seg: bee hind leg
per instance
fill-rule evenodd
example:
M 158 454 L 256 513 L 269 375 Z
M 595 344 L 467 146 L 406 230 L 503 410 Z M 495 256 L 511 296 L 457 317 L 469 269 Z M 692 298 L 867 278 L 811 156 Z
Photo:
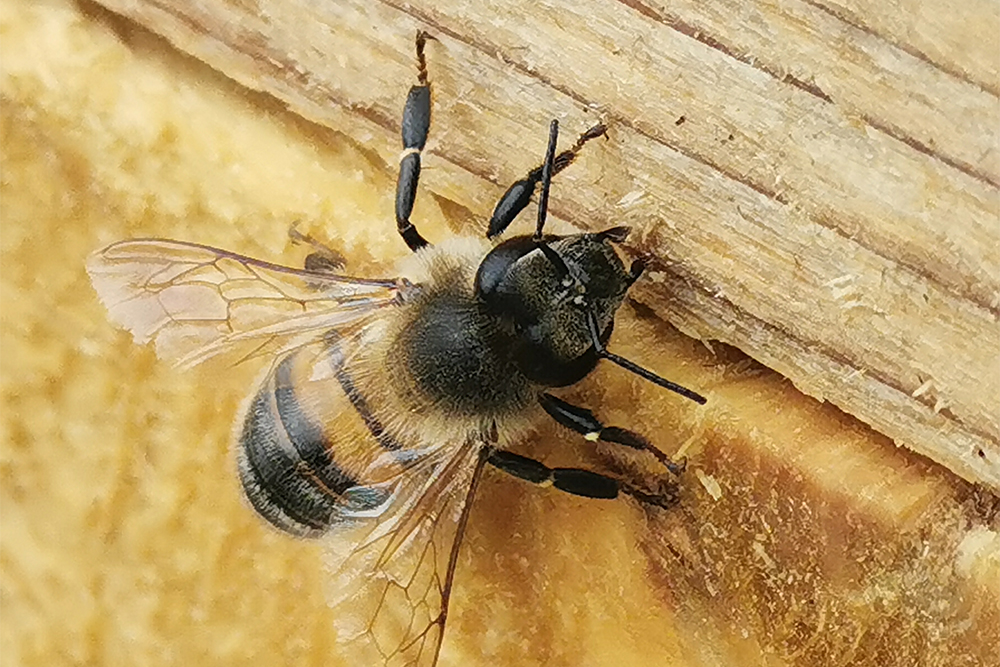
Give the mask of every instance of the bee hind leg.
M 668 509 L 677 501 L 673 495 L 659 495 L 648 493 L 610 476 L 579 468 L 550 468 L 536 460 L 503 450 L 493 450 L 486 462 L 511 475 L 540 486 L 552 486 L 562 491 L 578 496 L 602 499 L 613 499 L 618 497 L 621 492 L 630 495 L 643 502 Z
M 619 444 L 630 448 L 651 452 L 672 474 L 679 475 L 686 468 L 686 459 L 679 463 L 672 460 L 664 453 L 655 447 L 639 434 L 622 428 L 604 426 L 590 410 L 573 405 L 547 393 L 542 393 L 539 398 L 540 405 L 551 417 L 564 426 L 581 434 L 588 440 Z
M 428 244 L 410 220 L 416 196 L 421 168 L 421 153 L 426 143 L 430 127 L 431 113 L 431 96 L 424 51 L 427 39 L 435 39 L 425 31 L 418 31 L 416 38 L 416 50 L 418 69 L 418 84 L 410 88 L 404 108 L 401 131 L 403 146 L 397 183 L 395 211 L 398 232 L 410 249 L 416 251 Z

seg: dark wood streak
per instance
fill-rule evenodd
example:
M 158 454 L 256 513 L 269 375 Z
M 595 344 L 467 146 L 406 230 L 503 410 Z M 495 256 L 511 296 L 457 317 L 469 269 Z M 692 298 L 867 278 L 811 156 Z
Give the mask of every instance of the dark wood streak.
M 875 37 L 949 75 L 995 96 L 1000 96 L 1000 90 L 982 81 L 978 81 L 970 77 L 968 73 L 944 63 L 935 60 L 927 54 L 910 44 L 893 39 L 891 36 L 884 34 L 865 24 L 857 15 L 842 7 L 837 7 L 813 0 L 802 0 L 807 4 L 826 13 L 858 30 Z
M 762 62 L 748 55 L 740 53 L 720 39 L 709 34 L 682 20 L 678 16 L 661 12 L 637 0 L 617 0 L 622 4 L 644 16 L 675 30 L 740 62 L 768 74 L 779 81 L 792 85 L 826 102 L 834 102 L 832 98 L 816 84 L 801 79 L 789 73 L 782 74 L 776 69 L 769 67 Z
M 923 154 L 940 161 L 965 174 L 995 187 L 1000 187 L 1000 179 L 986 172 L 979 170 L 972 166 L 954 159 L 937 151 L 896 127 L 863 114 L 862 119 L 871 127 Z
M 834 99 L 817 85 L 780 71 L 749 55 L 741 54 L 718 38 L 705 32 L 673 15 L 659 11 L 638 0 L 618 0 L 622 4 L 653 20 L 663 24 L 732 58 L 767 74 L 780 81 L 794 86 L 828 103 L 835 103 Z M 892 138 L 975 179 L 1000 188 L 1000 179 L 968 163 L 951 157 L 933 148 L 897 127 L 863 114 L 862 119 L 870 126 Z M 933 61 L 923 53 L 908 45 L 896 42 L 864 25 L 854 17 L 812 0 L 803 0 L 809 5 L 860 31 L 873 36 L 947 74 L 994 95 L 999 93 L 979 82 L 974 81 L 962 72 Z

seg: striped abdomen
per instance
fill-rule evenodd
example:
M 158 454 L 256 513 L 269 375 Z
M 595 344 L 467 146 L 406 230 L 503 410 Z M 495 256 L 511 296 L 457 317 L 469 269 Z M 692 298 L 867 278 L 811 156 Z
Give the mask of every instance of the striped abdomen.
M 373 490 L 367 493 L 364 484 L 378 481 L 366 477 L 365 473 L 380 455 L 401 447 L 384 430 L 342 364 L 338 347 L 330 346 L 319 351 L 307 350 L 291 354 L 280 361 L 268 376 L 248 407 L 237 444 L 240 479 L 248 499 L 259 514 L 281 530 L 300 536 L 313 536 L 325 531 L 343 516 L 345 507 L 356 514 L 376 507 L 386 497 Z

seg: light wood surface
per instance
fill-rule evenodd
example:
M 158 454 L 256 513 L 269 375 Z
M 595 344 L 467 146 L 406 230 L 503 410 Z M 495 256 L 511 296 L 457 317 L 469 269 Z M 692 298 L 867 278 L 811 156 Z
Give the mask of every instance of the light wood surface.
M 227 441 L 236 415 L 260 368 L 172 370 L 108 323 L 82 268 L 88 252 L 123 237 L 160 236 L 196 241 L 295 265 L 306 253 L 286 238 L 293 223 L 347 255 L 354 273 L 383 275 L 406 251 L 391 228 L 399 114 L 413 75 L 412 38 L 419 26 L 440 38 L 428 48 L 436 114 L 416 217 L 431 240 L 478 232 L 503 188 L 539 160 L 551 116 L 570 134 L 603 118 L 612 130 L 556 181 L 554 230 L 628 224 L 637 229 L 631 251 L 654 256 L 653 269 L 616 326 L 613 349 L 709 396 L 701 409 L 609 367 L 565 395 L 689 458 L 679 507 L 668 513 L 626 502 L 588 502 L 488 474 L 463 549 L 441 665 L 976 665 L 1000 662 L 1000 528 L 997 517 L 997 299 L 998 69 L 988 50 L 998 21 L 992 2 L 938 20 L 934 3 L 886 4 L 800 2 L 522 5 L 436 3 L 433 12 L 383 4 L 105 2 L 128 19 L 87 2 L 7 0 L 0 3 L 2 186 L 0 550 L 0 665 L 342 665 L 323 592 L 322 547 L 268 531 L 241 500 Z M 660 473 L 650 461 L 607 448 L 595 451 L 552 425 L 521 450 L 552 465 L 584 464 L 649 481 Z

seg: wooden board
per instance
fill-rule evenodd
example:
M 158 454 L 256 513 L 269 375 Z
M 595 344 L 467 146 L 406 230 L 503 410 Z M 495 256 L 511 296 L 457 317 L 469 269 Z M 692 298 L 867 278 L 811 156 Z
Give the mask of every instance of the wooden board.
M 690 459 L 678 508 L 668 513 L 629 502 L 590 502 L 488 475 L 462 553 L 442 664 L 637 665 L 979 665 L 1000 662 L 1000 529 L 995 496 L 795 388 L 822 371 L 827 348 L 796 337 L 811 328 L 855 344 L 881 363 L 903 347 L 893 327 L 934 313 L 948 301 L 862 291 L 863 304 L 898 304 L 881 319 L 856 306 L 841 326 L 822 329 L 844 283 L 822 281 L 883 257 L 887 286 L 925 286 L 888 250 L 921 247 L 918 232 L 958 235 L 925 254 L 934 267 L 971 254 L 975 218 L 954 202 L 978 202 L 969 192 L 993 192 L 989 138 L 994 125 L 945 141 L 961 124 L 932 122 L 948 104 L 969 104 L 958 94 L 890 96 L 891 84 L 864 94 L 864 76 L 835 78 L 848 61 L 915 69 L 915 82 L 929 87 L 929 71 L 993 96 L 990 72 L 975 67 L 979 45 L 938 58 L 914 10 L 902 22 L 886 22 L 883 10 L 784 4 L 699 5 L 700 19 L 634 5 L 623 15 L 677 34 L 666 42 L 624 21 L 619 6 L 565 8 L 549 16 L 527 8 L 515 25 L 539 26 L 539 47 L 502 49 L 500 19 L 474 34 L 430 16 L 441 41 L 430 46 L 436 117 L 417 220 L 432 240 L 482 229 L 483 219 L 506 184 L 537 162 L 552 114 L 572 133 L 600 117 L 613 119 L 611 137 L 588 150 L 555 184 L 556 229 L 626 223 L 639 228 L 634 250 L 660 258 L 637 305 L 623 309 L 613 349 L 711 396 L 701 409 L 613 368 L 603 368 L 566 396 Z M 0 665 L 344 664 L 325 597 L 321 546 L 273 534 L 242 502 L 226 443 L 240 403 L 260 368 L 173 371 L 108 324 L 82 269 L 89 251 L 123 237 L 169 235 L 297 265 L 307 251 L 286 238 L 293 223 L 335 246 L 359 273 L 383 273 L 406 252 L 391 228 L 398 113 L 412 75 L 412 35 L 421 22 L 386 5 L 331 7 L 344 15 L 286 16 L 286 42 L 249 31 L 243 20 L 207 22 L 213 3 L 188 16 L 182 33 L 161 15 L 155 23 L 193 58 L 132 22 L 89 3 L 8 1 L 0 5 L 2 130 L 0 322 L 0 494 Z M 663 473 L 650 460 L 588 445 L 552 425 L 522 450 L 552 465 L 582 464 L 651 483 Z M 628 44 L 607 41 L 596 60 L 609 68 L 587 95 L 608 94 L 597 111 L 575 99 L 559 71 L 586 77 L 588 53 L 565 36 L 634 27 Z M 867 110 L 911 134 L 909 144 L 844 111 L 849 93 L 896 112 Z M 795 384 L 718 340 L 745 340 L 796 370 Z M 978 340 L 985 393 L 990 338 L 941 341 L 956 368 Z M 280 44 L 296 58 L 238 58 L 229 41 L 248 49 Z M 920 172 L 920 198 L 876 187 Z M 826 24 L 809 43 L 809 22 L 767 23 L 791 15 L 792 7 Z M 994 275 L 986 255 L 982 275 L 952 267 L 970 291 Z M 937 230 L 934 217 L 950 191 L 956 226 Z M 873 231 L 842 233 L 841 204 Z M 765 188 L 767 174 L 793 173 L 804 170 L 786 187 Z M 925 216 L 908 245 L 885 240 Z M 316 52 L 323 35 L 354 46 Z M 680 335 L 664 318 L 703 335 L 705 343 Z M 253 94 L 228 78 L 242 78 L 271 94 Z M 780 25 L 801 25 L 796 37 L 780 40 Z M 678 58 L 671 68 L 651 59 L 659 52 Z M 839 212 L 822 226 L 816 210 Z M 782 268 L 793 250 L 801 268 Z M 898 417 L 913 428 L 916 408 Z M 466 15 L 458 27 L 487 23 Z M 841 24 L 840 40 L 821 39 Z M 805 90 L 816 84 L 833 102 Z M 874 200 L 880 213 L 859 217 Z M 125 7 L 139 17 L 149 4 Z

